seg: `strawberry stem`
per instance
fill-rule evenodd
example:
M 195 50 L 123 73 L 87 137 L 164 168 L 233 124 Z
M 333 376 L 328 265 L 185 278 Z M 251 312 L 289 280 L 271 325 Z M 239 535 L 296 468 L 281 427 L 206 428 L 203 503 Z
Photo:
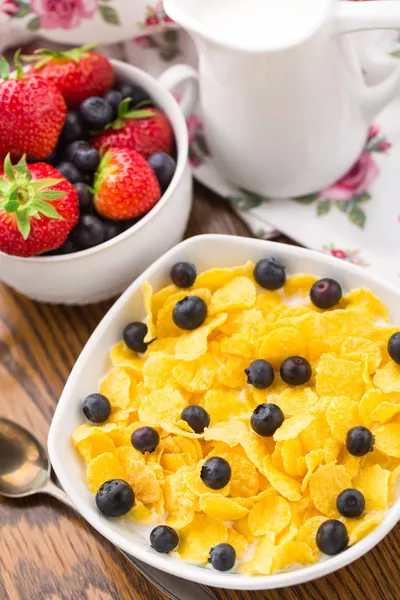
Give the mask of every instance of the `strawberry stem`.
M 5 177 L 0 177 L 0 209 L 14 215 L 19 230 L 24 239 L 27 239 L 30 233 L 31 227 L 30 223 L 32 218 L 39 219 L 44 216 L 53 219 L 61 219 L 63 218 L 57 211 L 52 202 L 65 196 L 66 192 L 58 190 L 48 189 L 65 180 L 64 179 L 44 178 L 44 179 L 32 181 L 32 174 L 27 166 L 25 156 L 21 158 L 18 164 L 13 167 L 9 153 L 5 158 L 3 167 Z

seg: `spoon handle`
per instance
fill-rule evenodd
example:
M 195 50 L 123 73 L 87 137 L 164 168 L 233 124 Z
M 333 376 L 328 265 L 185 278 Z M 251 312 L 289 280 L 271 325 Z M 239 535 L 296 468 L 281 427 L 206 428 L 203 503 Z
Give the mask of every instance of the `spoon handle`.
M 218 600 L 211 590 L 204 586 L 187 581 L 160 571 L 144 563 L 120 550 L 120 551 L 142 575 L 166 596 L 171 600 Z M 77 510 L 65 492 L 49 479 L 45 486 L 40 491 L 53 497 L 60 501 L 77 512 Z

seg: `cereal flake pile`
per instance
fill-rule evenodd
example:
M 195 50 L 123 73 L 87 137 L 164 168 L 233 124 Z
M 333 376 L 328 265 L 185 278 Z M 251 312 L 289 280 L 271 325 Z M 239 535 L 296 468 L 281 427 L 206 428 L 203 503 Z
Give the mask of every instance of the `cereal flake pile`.
M 124 339 L 110 350 L 112 367 L 100 383 L 98 393 L 87 397 L 82 408 L 89 421 L 75 429 L 72 440 L 87 465 L 87 482 L 100 511 L 110 517 L 123 516 L 128 521 L 155 526 L 149 541 L 157 552 L 174 552 L 183 560 L 224 570 L 234 569 L 249 575 L 262 575 L 317 562 L 324 554 L 335 554 L 363 538 L 381 522 L 395 497 L 400 471 L 400 329 L 388 324 L 388 311 L 382 302 L 367 289 L 354 289 L 344 296 L 338 282 L 301 273 L 287 278 L 283 266 L 272 258 L 227 269 L 212 269 L 197 275 L 194 265 L 179 263 L 170 272 L 174 283 L 154 293 L 148 282 L 143 287 L 147 323 L 131 323 L 124 329 Z

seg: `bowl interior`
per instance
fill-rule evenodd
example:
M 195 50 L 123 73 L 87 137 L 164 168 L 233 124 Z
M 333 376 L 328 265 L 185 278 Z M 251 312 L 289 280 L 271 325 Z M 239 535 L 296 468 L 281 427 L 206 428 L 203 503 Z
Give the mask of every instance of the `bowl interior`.
M 396 503 L 388 512 L 384 521 L 372 534 L 341 554 L 311 566 L 289 572 L 280 573 L 266 577 L 250 577 L 239 574 L 224 574 L 206 568 L 188 564 L 175 558 L 157 554 L 148 545 L 148 529 L 121 521 L 103 518 L 96 509 L 93 496 L 87 488 L 84 465 L 72 445 L 71 436 L 74 429 L 84 421 L 81 410 L 81 404 L 86 395 L 96 390 L 99 380 L 111 366 L 108 357 L 109 349 L 121 338 L 123 327 L 130 321 L 144 319 L 141 287 L 143 281 L 147 279 L 156 290 L 169 283 L 169 272 L 172 265 L 179 260 L 185 260 L 195 263 L 199 272 L 212 267 L 226 267 L 242 264 L 248 260 L 256 261 L 263 257 L 274 256 L 285 264 L 289 274 L 304 272 L 320 276 L 329 276 L 338 279 L 345 290 L 358 287 L 366 287 L 378 295 L 388 306 L 392 322 L 400 324 L 400 290 L 382 281 L 360 268 L 331 257 L 295 247 L 264 241 L 230 236 L 206 235 L 187 240 L 169 251 L 141 275 L 126 291 L 106 315 L 93 334 L 80 356 L 68 380 L 55 412 L 49 435 L 49 451 L 51 460 L 58 477 L 65 490 L 84 517 L 103 535 L 125 551 L 154 566 L 179 576 L 212 586 L 239 589 L 266 589 L 296 584 L 327 574 L 351 562 L 361 556 L 385 536 L 400 518 L 400 502 Z

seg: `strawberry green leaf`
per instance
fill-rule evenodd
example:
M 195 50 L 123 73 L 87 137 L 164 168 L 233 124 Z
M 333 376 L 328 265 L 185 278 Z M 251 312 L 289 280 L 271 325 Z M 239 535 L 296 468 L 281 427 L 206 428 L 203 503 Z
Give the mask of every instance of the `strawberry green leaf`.
M 9 196 L 8 200 L 12 202 L 17 201 L 18 201 L 18 193 L 19 191 L 17 186 L 15 189 L 13 189 L 9 195 Z
M 16 79 L 20 79 L 23 77 L 24 73 L 20 60 L 21 49 L 20 48 L 15 52 L 14 56 L 14 60 L 16 71 Z
M 61 198 L 65 196 L 66 192 L 55 190 L 49 190 L 40 193 L 40 199 L 43 200 L 56 200 Z
M 31 189 L 40 191 L 45 189 L 56 185 L 64 181 L 64 179 L 46 178 L 38 180 L 36 180 L 31 182 L 30 187 Z
M 34 205 L 38 212 L 45 216 L 49 218 L 56 219 L 63 219 L 63 218 L 58 212 L 52 204 L 41 200 L 37 200 Z
M 130 119 L 128 120 L 135 119 L 140 119 L 153 117 L 155 115 L 154 111 L 153 111 L 149 109 L 139 109 L 141 110 L 136 110 L 130 111 L 125 115 L 125 119 Z
M 18 229 L 25 241 L 29 236 L 31 227 L 29 217 L 27 211 L 19 211 L 15 213 L 15 217 L 17 222 Z
M 15 200 L 11 200 L 7 202 L 8 203 L 4 206 L 4 210 L 9 213 L 15 212 L 19 207 L 19 203 Z
M 3 164 L 4 171 L 9 181 L 11 182 L 15 181 L 15 177 L 13 168 L 10 157 L 10 154 L 7 154 L 4 161 L 4 166 Z
M 10 70 L 9 65 L 7 61 L 4 56 L 0 56 L 0 76 L 3 80 L 7 80 L 9 78 Z

